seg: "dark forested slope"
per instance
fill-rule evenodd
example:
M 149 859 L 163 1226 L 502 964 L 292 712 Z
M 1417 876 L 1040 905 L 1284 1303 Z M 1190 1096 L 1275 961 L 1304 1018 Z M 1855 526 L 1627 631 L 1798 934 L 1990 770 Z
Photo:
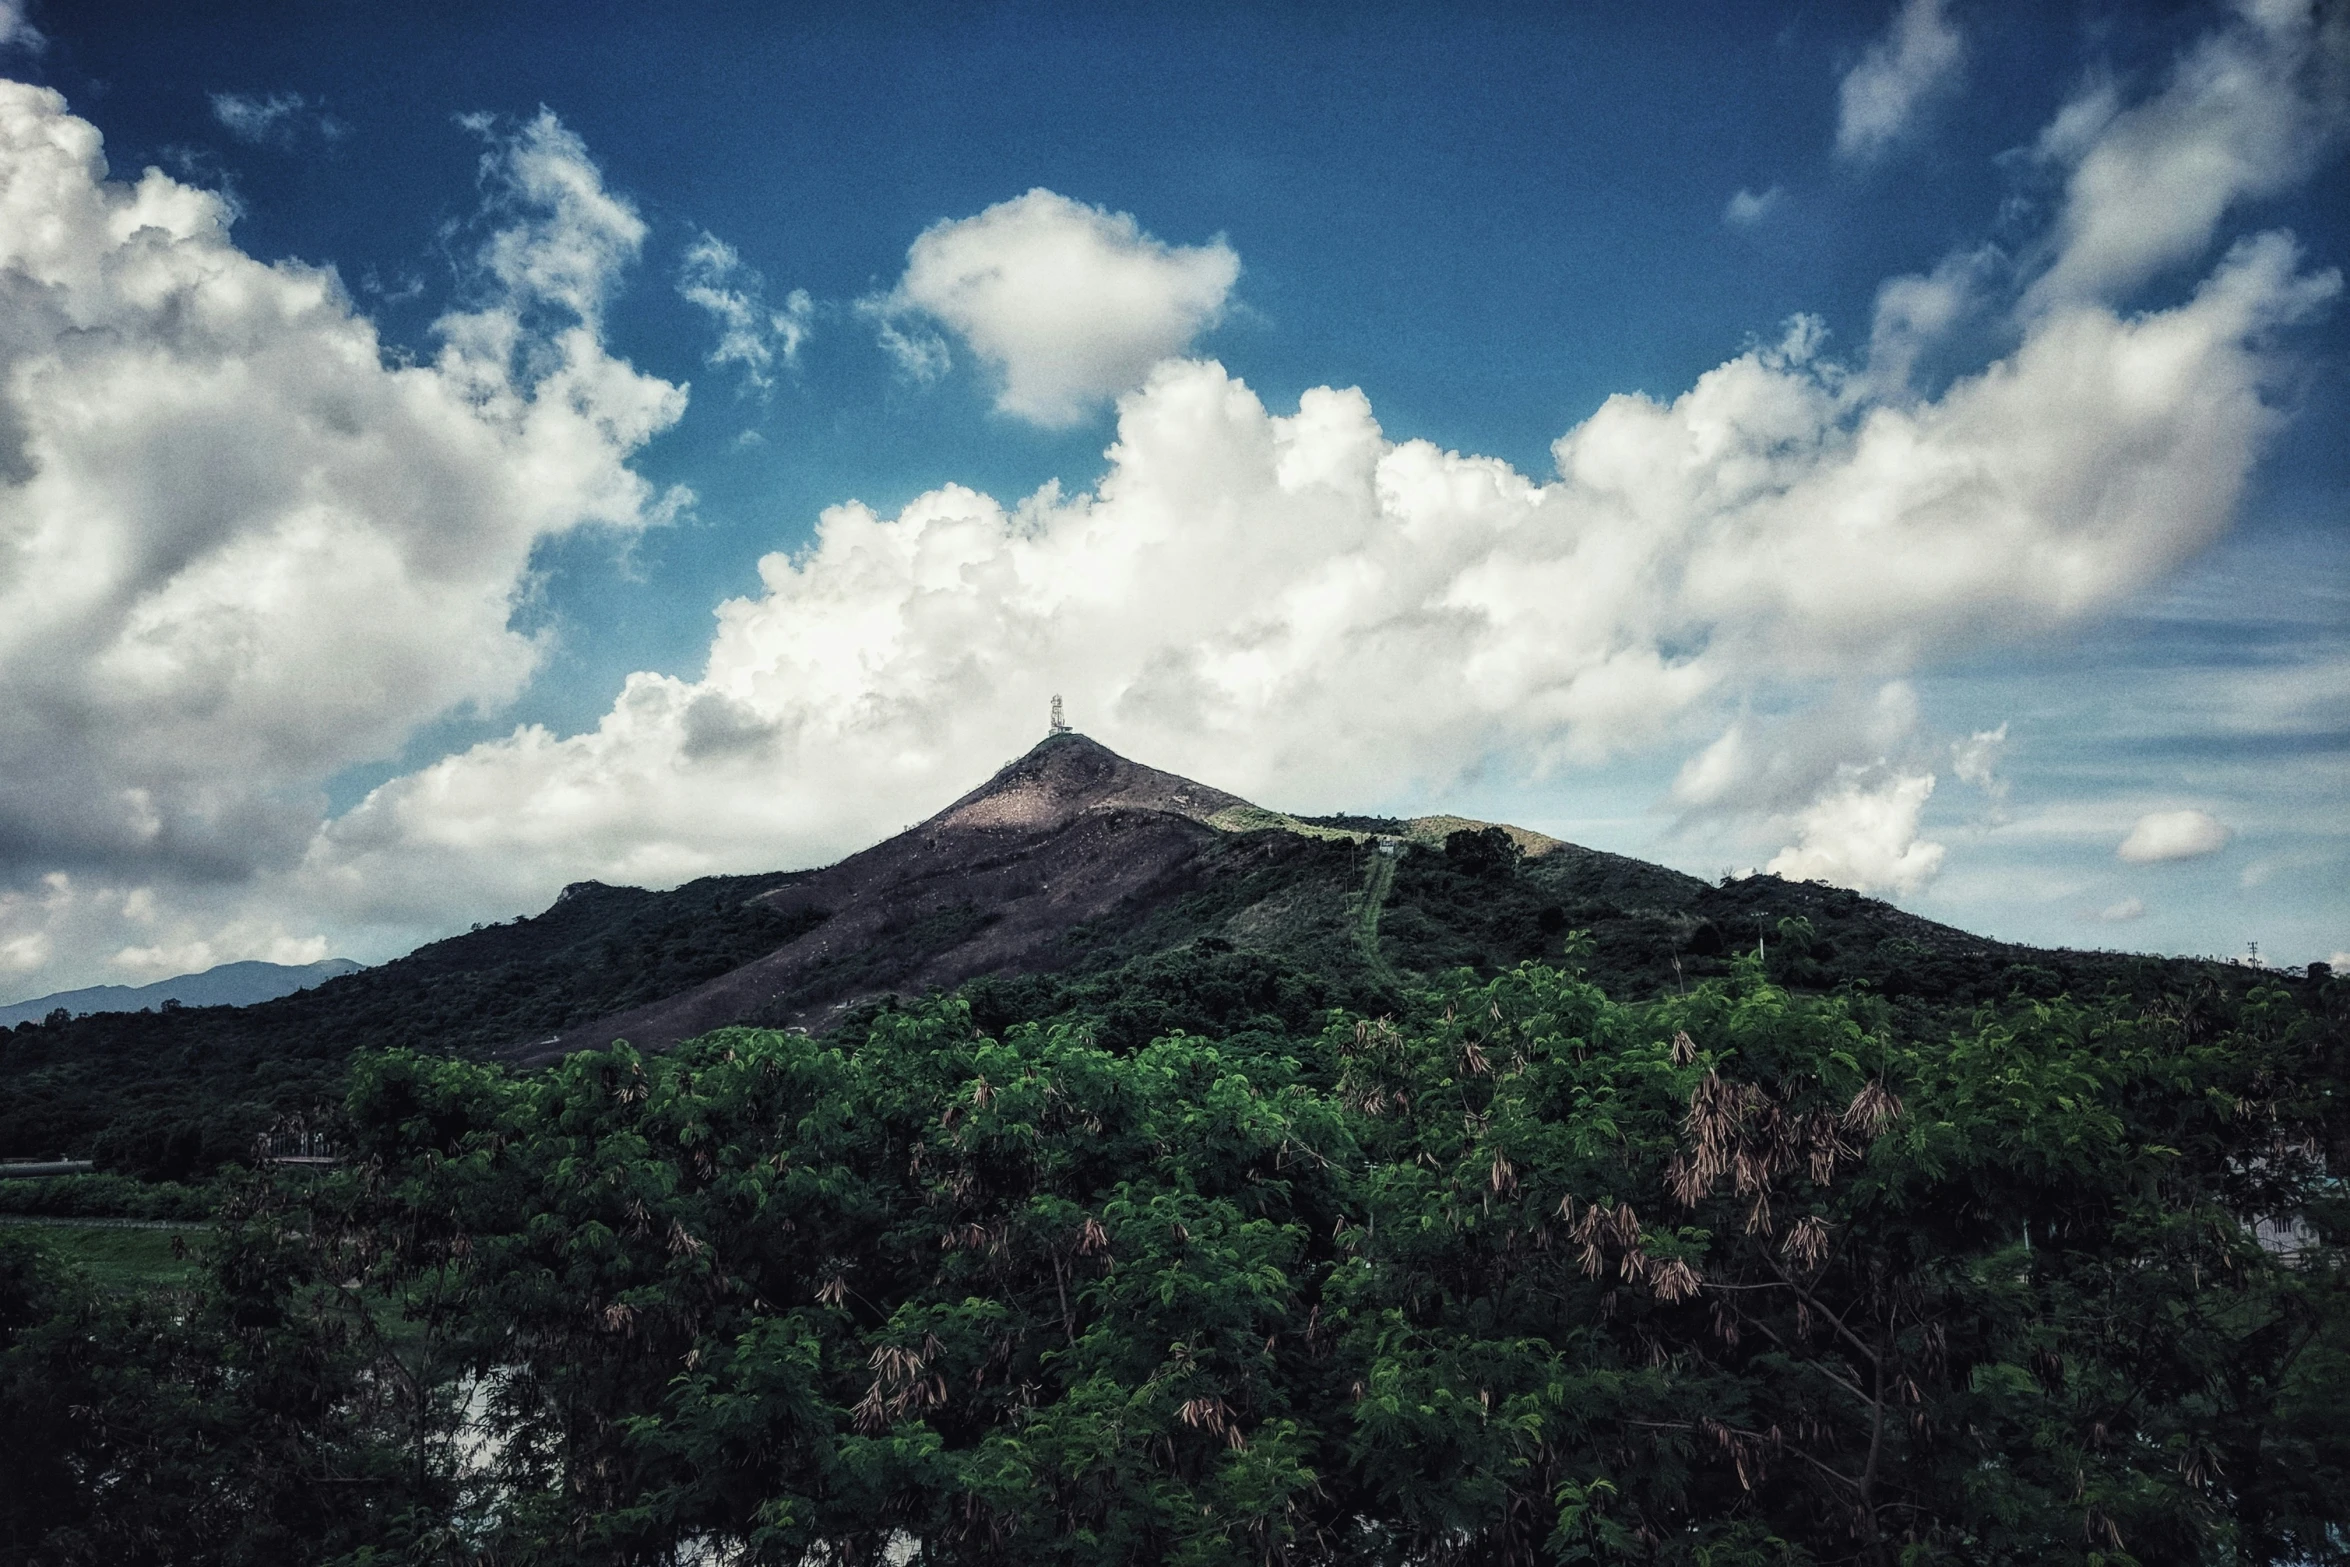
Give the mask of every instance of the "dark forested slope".
M 748 901 L 790 877 L 710 877 L 664 893 L 577 883 L 544 912 L 427 945 L 401 959 L 260 1005 L 91 1015 L 60 1026 L 25 1025 L 0 1033 L 0 1155 L 94 1154 L 108 1167 L 175 1180 L 249 1154 L 255 1137 L 277 1119 L 339 1096 L 342 1064 L 353 1048 L 403 1045 L 443 1053 L 479 1053 L 675 991 L 735 967 L 797 934 L 812 916 Z

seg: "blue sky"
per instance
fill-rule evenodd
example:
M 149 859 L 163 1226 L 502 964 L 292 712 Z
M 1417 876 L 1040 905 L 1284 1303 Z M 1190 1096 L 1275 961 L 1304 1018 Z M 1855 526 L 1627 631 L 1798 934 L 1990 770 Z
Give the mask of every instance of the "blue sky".
M 11 100 L 9 221 L 82 237 L 10 250 L 21 441 L 0 502 L 14 715 L 0 727 L 0 995 L 156 975 L 238 957 L 386 956 L 426 936 L 535 907 L 576 876 L 649 882 L 828 859 L 943 804 L 1023 744 L 1062 687 L 1080 726 L 1134 755 L 1297 809 L 1468 810 L 1712 874 L 1767 865 L 1854 883 L 1965 927 L 2045 943 L 2324 958 L 2350 945 L 2350 504 L 2345 504 L 2344 26 L 2286 6 L 1390 7 L 69 6 L 0 2 L 0 74 L 50 92 Z M 105 175 L 68 142 L 102 136 Z

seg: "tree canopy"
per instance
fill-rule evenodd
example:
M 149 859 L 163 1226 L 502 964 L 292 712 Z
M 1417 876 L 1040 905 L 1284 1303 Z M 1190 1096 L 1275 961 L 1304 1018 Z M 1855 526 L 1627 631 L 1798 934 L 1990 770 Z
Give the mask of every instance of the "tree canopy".
M 729 1029 L 659 1058 L 616 1047 L 531 1074 L 397 1050 L 352 1063 L 339 1170 L 254 1177 L 224 1212 L 199 1295 L 169 1304 L 102 1299 L 17 1248 L 0 1247 L 1 1442 L 47 1478 L 0 1501 L 0 1543 L 37 1561 L 341 1560 L 1119 1562 L 2317 1562 L 2350 1560 L 2338 1500 L 2350 1491 L 2350 1275 L 2345 1263 L 2350 987 L 2334 981 L 2128 1002 L 2018 999 L 1924 1034 L 1869 996 L 1790 994 L 1752 958 L 1680 995 L 1628 1004 L 1553 966 L 1452 976 L 1392 1016 L 1263 1014 L 1130 1045 L 1076 1015 L 979 1027 L 960 996 L 884 1013 L 845 1037 Z

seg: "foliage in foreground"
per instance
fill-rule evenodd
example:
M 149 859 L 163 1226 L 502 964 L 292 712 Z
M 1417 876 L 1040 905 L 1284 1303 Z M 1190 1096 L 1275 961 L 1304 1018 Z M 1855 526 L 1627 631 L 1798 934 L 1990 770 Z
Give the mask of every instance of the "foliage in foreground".
M 1939 1039 L 1901 1039 L 1866 1000 L 1790 997 L 1752 967 L 1679 998 L 1631 1007 L 1546 967 L 1440 986 L 1404 1017 L 1102 1048 L 1080 1022 L 979 1033 L 954 999 L 879 1018 L 854 1042 L 730 1030 L 658 1059 L 615 1048 L 530 1077 L 395 1051 L 358 1060 L 348 1101 L 351 1167 L 245 1190 L 216 1240 L 213 1288 L 172 1308 L 96 1301 L 14 1251 L 0 1252 L 0 1402 L 31 1414 L 0 1439 L 50 1479 L 0 1504 L 0 1545 L 34 1561 L 371 1560 L 862 1562 L 916 1542 L 923 1561 L 2341 1562 L 2350 1545 L 2330 1520 L 2350 1485 L 2350 1298 L 2345 986 L 2261 989 L 2239 1004 L 2016 1004 Z

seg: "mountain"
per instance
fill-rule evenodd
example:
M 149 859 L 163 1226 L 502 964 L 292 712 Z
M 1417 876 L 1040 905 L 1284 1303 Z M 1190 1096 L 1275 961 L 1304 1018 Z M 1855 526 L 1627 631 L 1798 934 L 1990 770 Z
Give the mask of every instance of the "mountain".
M 1297 817 L 1129 760 L 1081 734 L 1055 734 L 923 823 L 825 869 L 785 877 L 745 900 L 800 933 L 754 960 L 691 987 L 495 1049 L 501 1058 L 528 1065 L 621 1040 L 654 1050 L 735 1022 L 816 1030 L 884 998 L 1028 975 L 1088 976 L 1205 940 L 1285 961 L 1328 980 L 1350 1005 L 1395 1002 L 1408 977 L 1561 955 L 1568 929 L 1586 932 L 1591 971 L 1616 993 L 1646 993 L 1724 971 L 1735 952 L 1761 943 L 1782 979 L 1821 988 L 1856 978 L 1889 996 L 1958 1003 L 2123 981 L 2136 960 L 2105 954 L 2053 955 L 1972 936 L 1843 889 L 1757 877 L 1715 886 L 1675 871 L 1513 827 L 1460 818 Z
M 1482 842 L 1495 867 L 1538 862 L 1537 891 L 1499 897 L 1480 887 L 1482 942 L 1414 904 L 1387 935 L 1427 958 L 1412 937 L 1436 935 L 1445 951 L 1415 969 L 1544 955 L 1564 929 L 1565 897 L 1620 915 L 1612 894 L 1652 913 L 1682 906 L 1705 889 L 1695 879 L 1516 828 L 1458 818 L 1298 818 L 1127 759 L 1082 734 L 1055 734 L 925 822 L 823 870 L 789 878 L 750 900 L 807 929 L 771 953 L 685 991 L 497 1052 L 527 1065 L 621 1040 L 656 1050 L 734 1022 L 819 1030 L 865 1002 L 959 986 L 982 977 L 1087 972 L 1205 937 L 1244 945 L 1348 982 L 1357 993 L 1391 991 L 1400 979 L 1379 938 L 1400 855 L 1412 847 L 1442 851 L 1457 834 Z
M 0 1031 L 0 1156 L 93 1155 L 113 1168 L 171 1176 L 242 1156 L 273 1120 L 333 1104 L 351 1050 L 396 1047 L 533 1064 L 619 1039 L 653 1050 L 731 1022 L 823 1031 L 934 989 L 961 989 L 980 1028 L 1081 1015 L 1105 1044 L 1139 1044 L 1166 1032 L 1225 1033 L 1264 1018 L 1307 1029 L 1332 1007 L 1401 1014 L 1415 986 L 1458 967 L 1489 973 L 1526 961 L 1570 962 L 1617 998 L 1638 999 L 1725 973 L 1740 954 L 1762 951 L 1772 978 L 1795 990 L 1853 987 L 1877 996 L 1906 1027 L 1937 1027 L 1982 1004 L 2062 993 L 2172 999 L 2202 984 L 2244 988 L 2260 971 L 2125 954 L 2034 950 L 1973 936 L 1843 889 L 1761 875 L 1718 886 L 1645 862 L 1463 817 L 1294 816 L 1129 760 L 1081 735 L 1057 734 L 921 824 L 824 869 L 704 878 L 664 892 L 577 882 L 539 914 L 490 925 L 271 1001 L 96 1015 Z
M 1072 932 L 1180 897 L 1214 876 L 1226 818 L 1255 810 L 1237 796 L 1126 760 L 1089 738 L 1056 733 L 929 820 L 831 867 L 789 881 L 752 899 L 808 928 L 769 954 L 689 990 L 558 1033 L 506 1054 L 530 1062 L 623 1039 L 656 1049 L 736 1021 L 808 1028 L 876 993 L 946 989 L 978 976 L 1056 966 Z
M 363 966 L 349 959 L 334 958 L 301 965 L 284 965 L 258 961 L 234 962 L 136 987 L 105 985 L 60 992 L 0 1007 L 0 1028 L 43 1019 L 59 1007 L 77 1015 L 110 1012 L 135 1012 L 172 1002 L 187 1006 L 242 1006 L 275 999 L 357 970 Z

